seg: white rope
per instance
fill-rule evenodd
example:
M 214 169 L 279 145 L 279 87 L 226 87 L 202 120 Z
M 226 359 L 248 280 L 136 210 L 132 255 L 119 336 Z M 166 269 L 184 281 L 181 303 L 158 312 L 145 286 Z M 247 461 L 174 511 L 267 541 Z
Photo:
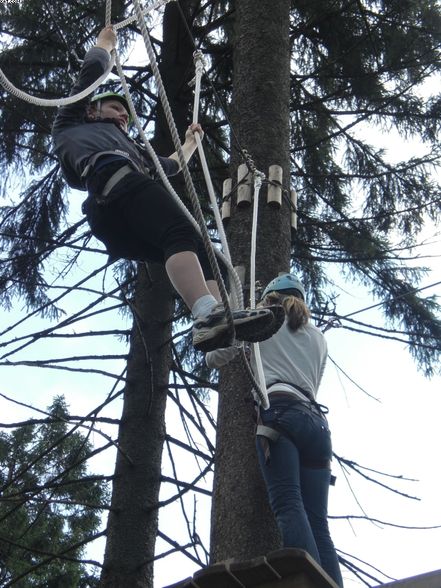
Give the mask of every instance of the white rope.
M 265 175 L 261 172 L 255 171 L 253 175 L 254 179 L 253 210 L 250 263 L 250 306 L 253 310 L 256 306 L 255 285 L 255 271 L 256 249 L 257 237 L 258 215 L 259 197 L 261 185 Z M 260 385 L 255 390 L 259 397 L 261 404 L 264 409 L 268 409 L 270 405 L 267 392 L 265 379 L 261 357 L 259 343 L 253 343 L 253 352 L 256 365 L 257 379 Z
M 58 107 L 72 104 L 86 97 L 94 91 L 108 76 L 114 65 L 114 52 L 105 73 L 86 89 L 74 95 L 65 98 L 47 99 L 39 98 L 31 95 L 15 87 L 0 68 L 0 84 L 9 92 L 16 97 L 27 102 L 38 106 L 47 107 Z
M 224 229 L 216 198 L 214 189 L 205 154 L 201 139 L 198 133 L 195 134 L 197 147 L 202 167 L 204 178 L 206 183 L 211 205 L 213 211 L 218 232 L 224 254 L 231 263 L 231 256 L 228 243 Z M 202 53 L 199 51 L 194 52 L 195 72 L 195 85 L 193 115 L 193 123 L 198 123 L 198 118 L 201 84 L 201 80 L 204 64 Z M 243 308 L 242 286 L 237 272 L 234 270 L 230 274 L 233 298 L 232 303 L 233 308 Z M 236 296 L 239 291 L 241 296 Z
M 94 92 L 98 86 L 102 84 L 107 78 L 115 63 L 114 57 L 114 53 L 112 50 L 112 58 L 105 73 L 87 88 L 75 95 L 64 98 L 47 99 L 38 97 L 31 95 L 16 87 L 7 77 L 0 67 L 0 84 L 3 88 L 14 96 L 28 103 L 43 107 L 59 107 L 69 105 L 81 100 Z M 156 2 L 143 9 L 143 14 L 146 14 L 173 0 L 158 0 Z M 135 15 L 118 23 L 113 26 L 114 30 L 120 29 L 135 21 L 137 17 Z M 111 0 L 106 0 L 106 10 L 105 21 L 107 27 L 111 24 Z
M 144 8 L 142 11 L 143 15 L 145 15 L 154 10 L 157 9 L 171 1 L 176 1 L 174 0 L 157 0 L 157 1 Z M 134 15 L 124 20 L 114 24 L 113 28 L 115 31 L 125 27 L 133 22 L 137 20 L 137 16 Z

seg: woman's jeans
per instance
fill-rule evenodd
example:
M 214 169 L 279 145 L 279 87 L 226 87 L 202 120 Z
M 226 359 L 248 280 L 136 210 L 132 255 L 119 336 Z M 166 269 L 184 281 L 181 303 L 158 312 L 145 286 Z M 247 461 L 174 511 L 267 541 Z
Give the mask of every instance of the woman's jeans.
M 257 437 L 257 449 L 260 464 L 267 488 L 270 504 L 281 532 L 284 547 L 294 547 L 304 549 L 314 558 L 339 586 L 343 586 L 338 560 L 330 535 L 327 518 L 328 492 L 331 478 L 330 463 L 332 452 L 330 432 L 325 418 L 302 405 L 286 398 L 270 399 L 271 405 L 268 410 L 261 410 L 261 418 L 264 425 L 274 428 L 281 433 L 277 441 L 269 441 L 270 457 L 266 464 L 260 436 Z

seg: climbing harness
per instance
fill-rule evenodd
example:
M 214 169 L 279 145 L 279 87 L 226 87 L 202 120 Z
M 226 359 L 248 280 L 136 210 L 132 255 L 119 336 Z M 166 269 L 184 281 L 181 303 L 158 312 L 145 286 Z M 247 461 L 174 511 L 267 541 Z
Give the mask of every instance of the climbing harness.
M 299 391 L 304 398 L 297 398 L 292 392 L 276 391 L 270 392 L 271 400 L 281 399 L 289 402 L 282 412 L 277 416 L 281 417 L 283 413 L 292 408 L 298 411 L 311 415 L 315 415 L 321 418 L 327 427 L 327 421 L 326 416 L 328 408 L 316 402 L 314 398 L 304 390 L 297 386 L 289 385 Z M 264 453 L 265 463 L 269 463 L 271 447 L 270 442 L 276 443 L 281 436 L 290 438 L 289 433 L 282 427 L 276 423 L 271 423 L 271 426 L 263 424 L 262 418 L 260 413 L 261 407 L 256 405 L 256 435 Z M 312 461 L 302 459 L 301 464 L 306 467 L 330 469 L 330 460 Z M 270 388 L 274 387 L 277 384 L 272 384 Z M 283 381 L 278 384 L 285 384 Z

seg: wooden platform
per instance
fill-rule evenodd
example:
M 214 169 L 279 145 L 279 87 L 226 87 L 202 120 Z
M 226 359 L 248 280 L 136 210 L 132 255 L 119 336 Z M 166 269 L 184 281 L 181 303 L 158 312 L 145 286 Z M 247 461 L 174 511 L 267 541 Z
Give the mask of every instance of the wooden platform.
M 234 560 L 230 560 L 214 564 L 195 573 L 192 577 L 163 588 L 284 588 L 337 588 L 336 584 L 321 568 L 305 550 L 290 548 L 271 552 L 266 557 L 262 556 L 246 561 L 241 562 Z
M 407 578 L 395 581 L 385 584 L 381 584 L 378 588 L 400 588 L 441 588 L 441 570 L 437 570 L 432 572 L 431 572 L 412 577 Z

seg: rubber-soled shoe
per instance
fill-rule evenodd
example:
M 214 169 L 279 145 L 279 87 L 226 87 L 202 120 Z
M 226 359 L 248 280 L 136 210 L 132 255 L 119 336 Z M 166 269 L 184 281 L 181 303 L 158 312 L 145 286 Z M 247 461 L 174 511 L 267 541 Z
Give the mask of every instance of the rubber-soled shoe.
M 228 333 L 228 326 L 223 305 L 217 305 L 206 317 L 202 317 L 195 320 L 193 326 L 193 344 L 196 349 L 205 352 L 220 348 L 229 346 L 232 342 Z M 274 316 L 270 309 L 264 308 L 259 309 L 237 310 L 232 311 L 236 339 L 254 342 L 263 340 L 271 336 L 279 328 L 281 324 L 276 324 Z
M 284 308 L 282 305 L 267 305 L 269 306 L 262 307 L 271 311 L 273 315 L 273 321 L 266 327 L 259 331 L 259 339 L 251 341 L 249 342 L 254 342 L 263 341 L 273 336 L 280 328 L 283 324 L 285 320 L 286 316 Z

